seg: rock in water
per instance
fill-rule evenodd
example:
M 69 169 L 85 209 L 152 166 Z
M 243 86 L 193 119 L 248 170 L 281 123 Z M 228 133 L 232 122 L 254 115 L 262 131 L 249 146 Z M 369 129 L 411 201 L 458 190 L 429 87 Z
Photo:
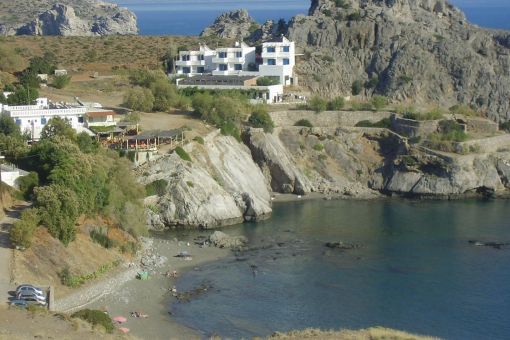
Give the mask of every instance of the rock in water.
M 124 35 L 134 34 L 138 33 L 136 17 L 131 11 L 113 4 L 91 0 L 85 0 L 81 1 L 73 0 L 63 0 L 56 3 L 50 0 L 38 2 L 38 6 L 32 6 L 26 9 L 23 8 L 24 3 L 14 2 L 15 6 L 10 10 L 21 12 L 17 20 L 13 21 L 3 22 L 4 13 L 0 13 L 0 35 L 46 35 L 79 36 Z
M 308 15 L 298 15 L 289 22 L 288 35 L 305 53 L 295 69 L 300 76 L 300 84 L 309 88 L 314 92 L 329 96 L 350 95 L 353 82 L 358 80 L 364 83 L 371 79 L 370 86 L 362 90 L 367 97 L 374 94 L 384 95 L 399 101 L 407 100 L 419 103 L 438 103 L 449 107 L 459 102 L 473 105 L 496 121 L 506 121 L 510 119 L 510 61 L 510 31 L 484 29 L 468 23 L 462 12 L 444 0 L 344 0 L 342 6 L 331 0 L 313 0 Z
M 238 249 L 242 247 L 247 243 L 247 239 L 243 236 L 230 236 L 220 231 L 215 231 L 209 238 L 210 243 L 217 247 L 221 248 Z

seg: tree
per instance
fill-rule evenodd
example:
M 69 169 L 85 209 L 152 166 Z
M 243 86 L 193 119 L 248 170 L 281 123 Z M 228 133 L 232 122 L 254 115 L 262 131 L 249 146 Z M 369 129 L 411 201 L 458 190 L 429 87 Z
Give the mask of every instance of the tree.
M 280 78 L 278 77 L 268 76 L 265 76 L 257 78 L 256 82 L 257 86 L 267 86 L 276 85 L 280 84 Z
M 151 91 L 146 88 L 137 87 L 128 91 L 124 99 L 125 105 L 127 107 L 137 111 L 148 112 L 152 111 L 154 104 L 155 99 Z
M 38 214 L 38 210 L 36 208 L 32 208 L 26 210 L 22 212 L 21 217 L 18 221 L 16 221 L 10 231 L 10 238 L 12 243 L 16 246 L 25 248 L 29 248 L 32 241 L 33 235 L 39 224 L 40 218 Z
M 22 86 L 33 89 L 37 89 L 40 87 L 40 83 L 41 81 L 36 72 L 30 69 L 25 69 L 19 78 L 19 82 Z
M 43 127 L 41 134 L 41 139 L 50 139 L 58 137 L 63 137 L 67 138 L 71 140 L 76 140 L 76 131 L 72 128 L 70 123 L 66 120 L 59 117 L 55 117 L 50 119 L 48 123 Z
M 158 79 L 152 83 L 150 88 L 154 97 L 153 110 L 158 111 L 167 111 L 171 108 L 174 107 L 178 99 L 178 95 L 175 86 L 171 84 L 168 80 L 164 79 Z
M 286 19 L 281 18 L 278 20 L 276 32 L 278 36 L 286 34 L 287 29 L 287 24 L 285 20 Z
M 35 205 L 39 210 L 42 224 L 47 228 L 49 232 L 53 237 L 58 239 L 66 246 L 75 239 L 76 231 L 75 225 L 79 214 L 79 204 L 76 195 L 72 190 L 60 185 L 53 184 L 48 186 L 40 187 L 35 188 Z
M 199 116 L 204 118 L 210 115 L 210 114 L 214 109 L 214 97 L 208 93 L 207 92 L 205 93 L 198 93 L 193 96 L 192 101 L 192 106 L 194 110 Z
M 20 129 L 18 125 L 15 123 L 14 119 L 6 115 L 0 115 L 0 133 L 4 134 L 5 135 L 14 135 L 18 136 L 21 135 Z
M 355 95 L 355 96 L 360 94 L 363 88 L 363 84 L 361 80 L 355 80 L 352 84 L 351 91 L 352 89 L 352 94 Z
M 31 71 L 36 74 L 53 74 L 56 68 L 55 64 L 56 60 L 55 55 L 49 52 L 47 52 L 43 57 L 37 56 L 30 59 L 30 64 L 28 68 Z
M 82 132 L 76 135 L 76 142 L 80 150 L 85 153 L 96 153 L 99 147 L 99 143 L 85 132 Z
M 274 128 L 274 123 L 271 117 L 268 113 L 266 107 L 261 105 L 257 105 L 248 120 L 250 125 L 256 128 L 263 128 L 265 133 L 272 132 Z
M 309 108 L 317 113 L 319 113 L 326 110 L 327 108 L 328 103 L 324 98 L 317 96 L 313 96 L 308 102 L 308 106 Z
M 33 103 L 37 99 L 39 95 L 37 89 L 25 86 L 21 86 L 16 88 L 14 93 L 11 94 L 7 99 L 7 104 L 12 105 L 29 105 Z
M 24 199 L 27 200 L 31 200 L 33 193 L 34 188 L 38 186 L 39 182 L 39 177 L 37 173 L 33 171 L 28 174 L 24 176 L 19 177 L 17 180 L 18 186 L 19 186 L 19 190 L 22 194 Z
M 57 75 L 59 76 L 55 76 L 52 83 L 55 88 L 60 89 L 64 88 L 65 87 L 69 84 L 71 80 L 71 76 L 67 75 Z

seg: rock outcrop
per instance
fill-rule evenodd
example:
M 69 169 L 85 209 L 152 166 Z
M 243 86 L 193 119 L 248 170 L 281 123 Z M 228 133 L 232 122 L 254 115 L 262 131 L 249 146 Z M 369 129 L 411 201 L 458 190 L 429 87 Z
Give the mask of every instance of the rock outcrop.
M 17 20 L 13 21 L 12 20 L 4 21 L 6 15 L 1 15 L 0 28 L 0 35 L 50 35 L 73 36 L 92 36 L 113 35 L 117 34 L 121 35 L 138 34 L 138 29 L 135 15 L 127 9 L 118 7 L 117 5 L 93 0 L 78 1 L 70 0 L 57 2 L 49 0 L 40 3 L 40 7 L 32 7 L 28 13 L 24 12 L 22 16 Z
M 201 33 L 200 36 L 208 36 L 212 35 L 227 39 L 237 39 L 241 40 L 251 34 L 252 31 L 260 26 L 255 21 L 244 8 L 237 10 L 225 13 L 219 16 L 210 27 L 205 28 Z
M 288 37 L 304 50 L 304 56 L 296 68 L 300 76 L 300 84 L 308 87 L 314 92 L 329 96 L 350 95 L 353 82 L 357 80 L 364 82 L 373 79 L 364 90 L 364 95 L 381 94 L 400 101 L 407 100 L 424 104 L 433 102 L 448 106 L 459 102 L 473 105 L 496 121 L 508 121 L 510 117 L 510 32 L 484 29 L 468 23 L 462 12 L 444 0 L 347 0 L 340 2 L 329 0 L 313 0 L 308 15 L 297 15 L 289 24 Z
M 260 169 L 253 161 L 248 148 L 231 137 L 222 136 L 215 133 L 207 138 L 203 146 L 198 143 L 188 144 L 187 148 L 193 160 L 192 162 L 183 160 L 175 153 L 165 156 L 150 164 L 143 170 L 144 174 L 141 178 L 142 182 L 146 184 L 159 180 L 165 180 L 167 184 L 162 196 L 148 198 L 146 204 L 152 208 L 148 210 L 149 224 L 156 228 L 171 227 L 196 227 L 209 228 L 239 223 L 245 221 L 255 221 L 266 218 L 272 211 L 268 185 Z

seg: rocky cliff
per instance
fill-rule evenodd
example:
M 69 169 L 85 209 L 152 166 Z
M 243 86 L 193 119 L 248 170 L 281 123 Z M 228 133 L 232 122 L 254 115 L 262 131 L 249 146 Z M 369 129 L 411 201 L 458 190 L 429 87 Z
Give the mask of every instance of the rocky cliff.
M 256 221 L 269 216 L 272 210 L 268 184 L 259 167 L 255 164 L 247 147 L 230 137 L 221 136 L 216 133 L 205 138 L 204 146 L 198 143 L 187 144 L 186 148 L 191 156 L 192 161 L 185 161 L 176 154 L 166 155 L 143 169 L 143 175 L 140 180 L 145 184 L 160 180 L 164 180 L 167 184 L 163 190 L 164 194 L 148 198 L 146 203 L 149 207 L 149 223 L 156 228 L 180 226 L 185 227 L 198 227 L 207 228 L 238 223 L 245 221 Z
M 475 196 L 507 196 L 510 192 L 510 153 L 506 151 L 465 155 L 444 154 L 408 144 L 406 139 L 385 129 L 369 128 L 311 128 L 286 127 L 276 129 L 273 134 L 267 134 L 260 130 L 250 130 L 244 138 L 250 148 L 254 159 L 261 167 L 273 190 L 279 192 L 301 194 L 317 192 L 332 196 L 366 198 L 378 197 L 382 194 L 395 194 L 412 197 L 451 198 L 459 198 Z
M 34 3 L 4 1 L 0 8 L 0 35 L 51 35 L 74 36 L 90 36 L 113 35 L 118 34 L 122 35 L 137 34 L 138 30 L 135 14 L 126 9 L 113 4 L 92 0 L 79 1 L 75 0 L 39 0 Z
M 496 121 L 510 120 L 510 32 L 483 29 L 468 23 L 462 12 L 444 0 L 313 0 L 308 15 L 295 16 L 289 24 L 288 35 L 306 52 L 296 70 L 301 74 L 300 83 L 315 92 L 329 96 L 340 95 L 350 95 L 353 82 L 359 80 L 367 85 L 364 90 L 364 95 L 381 94 L 400 101 L 407 100 L 418 103 L 438 103 L 444 105 L 452 105 L 458 102 L 474 105 Z
M 242 39 L 250 34 L 251 31 L 258 28 L 259 25 L 256 22 L 248 13 L 246 9 L 239 9 L 222 14 L 216 19 L 212 25 L 206 28 L 201 32 L 200 36 L 208 36 L 212 35 L 227 39 Z

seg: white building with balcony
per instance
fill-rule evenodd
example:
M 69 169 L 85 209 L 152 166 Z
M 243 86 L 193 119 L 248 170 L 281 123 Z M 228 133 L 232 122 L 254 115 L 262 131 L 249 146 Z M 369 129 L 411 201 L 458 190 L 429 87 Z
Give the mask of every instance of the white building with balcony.
M 216 49 L 216 56 L 212 59 L 213 65 L 212 75 L 243 75 L 243 73 L 256 71 L 256 56 L 255 47 L 251 47 L 243 42 L 236 42 L 234 47 L 220 48 Z
M 261 56 L 262 58 L 262 63 L 259 67 L 259 75 L 261 76 L 280 77 L 280 83 L 285 86 L 294 84 L 295 82 L 293 74 L 293 70 L 295 63 L 295 44 L 283 36 L 273 41 L 263 43 Z
M 58 117 L 64 119 L 78 132 L 84 131 L 90 134 L 91 132 L 85 128 L 85 118 L 87 110 L 84 106 L 73 106 L 66 104 L 57 104 L 49 103 L 46 98 L 38 98 L 36 105 L 14 106 L 4 105 L 0 108 L 2 114 L 11 117 L 23 133 L 29 133 L 31 140 L 36 141 L 40 139 L 42 130 L 51 118 Z
M 213 62 L 216 52 L 205 45 L 200 45 L 200 49 L 197 51 L 180 51 L 179 53 L 178 60 L 175 62 L 176 74 L 181 75 L 186 75 L 190 76 L 203 74 L 210 73 L 214 70 Z

